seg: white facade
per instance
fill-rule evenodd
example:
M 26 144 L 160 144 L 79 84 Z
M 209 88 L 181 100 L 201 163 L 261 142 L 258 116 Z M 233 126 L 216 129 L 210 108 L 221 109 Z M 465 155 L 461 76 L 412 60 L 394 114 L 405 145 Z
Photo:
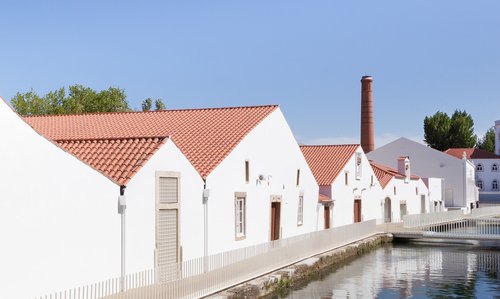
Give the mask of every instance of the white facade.
M 360 145 L 355 152 L 332 183 L 331 186 L 320 186 L 320 193 L 332 199 L 333 205 L 331 211 L 331 226 L 335 227 L 355 223 L 354 216 L 355 200 L 361 200 L 361 221 L 381 218 L 381 209 L 382 189 L 372 169 L 368 160 Z M 356 154 L 361 158 L 360 172 L 356 176 Z M 319 217 L 318 226 L 320 230 L 324 227 L 324 217 Z
M 498 159 L 472 159 L 475 165 L 476 169 L 475 171 L 476 183 L 480 190 L 480 191 L 491 192 L 500 191 L 500 158 Z
M 206 179 L 206 188 L 210 190 L 208 201 L 208 254 L 254 245 L 270 241 L 271 237 L 271 209 L 272 201 L 278 202 L 281 210 L 280 219 L 279 238 L 285 238 L 316 230 L 318 186 L 310 169 L 280 109 L 276 109 L 251 131 Z M 246 195 L 246 213 L 245 234 L 241 237 L 236 237 L 235 230 L 235 193 L 242 193 Z M 299 197 L 303 195 L 303 221 L 300 225 L 297 220 Z M 245 178 L 245 161 L 249 162 L 249 183 Z M 300 170 L 299 184 L 297 186 L 297 170 Z M 201 237 L 193 235 L 192 239 Z
M 404 215 L 418 214 L 430 212 L 431 205 L 429 201 L 429 190 L 421 179 L 413 179 L 406 181 L 402 178 L 393 177 L 385 187 L 383 190 L 383 205 L 382 214 L 385 222 L 393 222 L 402 221 Z
M 437 177 L 445 179 L 445 206 L 448 208 L 459 208 L 469 210 L 478 200 L 478 194 L 474 179 L 475 175 L 475 169 L 473 163 L 466 159 L 458 159 L 447 154 L 433 149 L 424 145 L 405 138 L 400 138 L 373 151 L 368 154 L 368 158 L 378 163 L 397 168 L 397 158 L 401 156 L 409 156 L 412 162 L 412 173 L 422 177 Z
M 429 206 L 430 204 L 429 212 L 432 213 L 445 211 L 444 204 L 445 190 L 444 187 L 444 180 L 440 178 L 422 178 L 422 180 L 426 186 L 428 190 Z
M 93 169 L 38 134 L 17 115 L 4 101 L 0 99 L 0 161 L 0 233 L 2 245 L 0 249 L 0 298 L 31 298 L 57 290 L 75 287 L 120 275 L 120 218 L 117 212 L 117 199 L 119 195 L 119 187 Z

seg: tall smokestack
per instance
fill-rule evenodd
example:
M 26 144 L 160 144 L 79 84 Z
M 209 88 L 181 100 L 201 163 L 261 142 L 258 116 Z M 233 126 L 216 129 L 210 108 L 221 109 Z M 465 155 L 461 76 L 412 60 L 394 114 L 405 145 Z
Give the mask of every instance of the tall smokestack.
M 370 76 L 363 76 L 361 80 L 361 146 L 365 153 L 375 150 L 374 137 L 374 122 L 373 107 L 372 88 L 372 84 L 373 78 Z

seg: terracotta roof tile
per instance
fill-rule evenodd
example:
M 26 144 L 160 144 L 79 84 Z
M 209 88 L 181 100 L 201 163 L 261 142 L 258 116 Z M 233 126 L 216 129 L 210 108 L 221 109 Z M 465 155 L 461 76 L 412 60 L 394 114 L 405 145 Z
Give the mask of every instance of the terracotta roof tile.
M 462 159 L 464 151 L 466 154 L 467 159 L 500 159 L 500 156 L 499 156 L 495 154 L 484 150 L 473 148 L 451 148 L 443 152 L 448 154 L 457 158 Z
M 392 178 L 396 177 L 394 178 L 404 179 L 404 176 L 398 173 L 398 171 L 394 169 L 387 166 L 375 163 L 371 161 L 370 160 L 370 164 L 382 188 L 385 188 Z M 413 180 L 417 180 L 420 178 L 416 175 L 412 175 L 409 177 Z
M 319 186 L 332 184 L 332 183 L 344 167 L 354 154 L 359 145 L 355 144 L 349 145 L 328 145 L 300 146 L 306 160 Z
M 108 139 L 86 140 L 62 140 L 56 141 L 59 146 L 71 153 L 115 182 L 120 185 L 126 185 L 133 176 L 162 145 L 167 138 L 134 138 L 132 139 Z M 135 149 L 140 148 L 145 150 L 142 152 L 132 153 L 129 155 L 123 155 L 116 148 L 125 149 Z
M 24 118 L 36 131 L 59 144 L 68 151 L 109 177 L 121 185 L 126 184 L 137 171 L 163 143 L 166 137 L 172 138 L 177 146 L 189 160 L 203 179 L 233 150 L 246 135 L 266 117 L 278 108 L 277 105 L 264 106 L 173 110 L 142 112 L 103 113 L 89 114 L 41 116 L 28 117 Z M 130 170 L 125 171 L 129 166 L 133 166 Z

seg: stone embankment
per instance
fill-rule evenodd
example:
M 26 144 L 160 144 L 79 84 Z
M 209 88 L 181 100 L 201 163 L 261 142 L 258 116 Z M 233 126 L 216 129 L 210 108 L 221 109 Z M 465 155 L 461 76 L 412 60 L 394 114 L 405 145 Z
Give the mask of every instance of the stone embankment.
M 284 293 L 293 288 L 302 286 L 315 279 L 316 279 L 324 273 L 329 271 L 334 267 L 339 266 L 348 261 L 371 250 L 379 247 L 384 244 L 392 242 L 392 236 L 387 234 L 380 234 L 339 248 L 317 255 L 276 271 L 249 281 L 208 297 L 212 299 L 260 298 L 272 298 Z

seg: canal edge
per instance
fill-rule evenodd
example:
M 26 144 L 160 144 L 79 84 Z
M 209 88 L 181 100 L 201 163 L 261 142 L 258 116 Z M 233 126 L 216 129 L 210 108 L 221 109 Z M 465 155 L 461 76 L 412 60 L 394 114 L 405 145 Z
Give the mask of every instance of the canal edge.
M 333 266 L 340 266 L 345 263 L 350 261 L 357 257 L 380 247 L 385 244 L 392 243 L 393 239 L 392 234 L 381 233 L 349 244 L 317 255 L 287 266 L 280 269 L 237 285 L 207 297 L 205 298 L 216 299 L 260 298 L 273 298 L 287 293 L 293 288 L 303 286 L 316 279 L 323 273 L 327 271 Z

